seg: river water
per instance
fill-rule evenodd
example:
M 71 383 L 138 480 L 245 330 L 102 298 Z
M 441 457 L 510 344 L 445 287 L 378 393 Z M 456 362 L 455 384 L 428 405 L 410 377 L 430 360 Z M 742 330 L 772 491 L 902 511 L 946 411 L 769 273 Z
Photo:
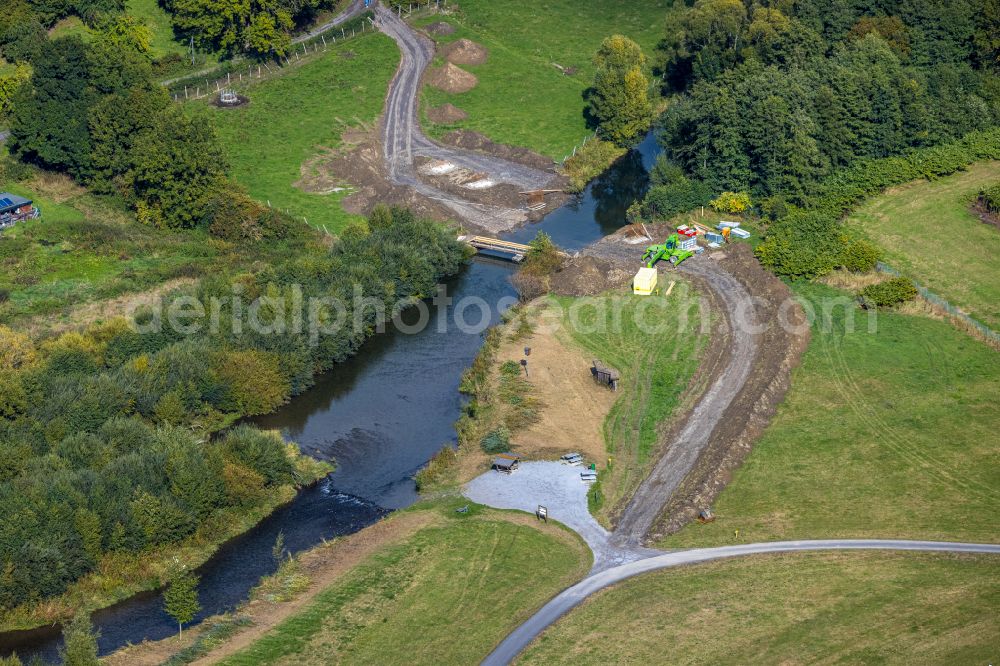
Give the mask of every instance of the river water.
M 277 429 L 312 456 L 336 460 L 337 470 L 320 483 L 299 493 L 294 501 L 272 514 L 250 531 L 230 541 L 199 569 L 201 612 L 196 620 L 235 608 L 262 577 L 277 568 L 271 552 L 280 531 L 288 551 L 295 554 L 328 539 L 358 531 L 393 510 L 411 505 L 417 498 L 413 476 L 441 447 L 457 442 L 453 425 L 460 415 L 463 402 L 458 390 L 461 373 L 470 365 L 481 346 L 484 328 L 497 322 L 516 295 L 509 279 L 514 266 L 503 261 L 478 256 L 456 277 L 444 284 L 449 301 L 427 304 L 430 324 L 415 335 L 390 330 L 368 341 L 357 355 L 319 378 L 315 386 L 272 414 L 253 421 L 261 427 Z M 647 173 L 658 150 L 651 133 L 638 147 L 587 186 L 586 190 L 536 222 L 504 236 L 525 243 L 542 229 L 567 251 L 579 250 L 624 225 L 626 209 L 646 191 Z M 163 611 L 161 593 L 147 591 L 94 614 L 91 620 L 100 632 L 99 647 L 103 655 L 130 643 L 166 638 L 177 631 L 176 623 Z M 23 659 L 37 655 L 46 661 L 57 661 L 61 639 L 59 626 L 0 634 L 0 654 L 18 653 Z M 408 324 L 420 314 L 410 311 Z

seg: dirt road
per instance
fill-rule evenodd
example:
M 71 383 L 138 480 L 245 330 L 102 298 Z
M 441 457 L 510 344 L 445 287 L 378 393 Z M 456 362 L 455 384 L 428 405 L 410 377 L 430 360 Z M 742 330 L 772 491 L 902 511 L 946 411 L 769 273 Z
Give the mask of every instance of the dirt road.
M 694 406 L 681 430 L 668 446 L 648 477 L 641 483 L 617 524 L 613 539 L 617 544 L 635 546 L 640 544 L 669 500 L 695 465 L 700 455 L 707 447 L 714 429 L 725 417 L 727 410 L 748 379 L 758 348 L 755 332 L 760 323 L 752 306 L 751 293 L 716 261 L 705 257 L 699 257 L 681 264 L 680 272 L 698 277 L 701 284 L 708 285 L 723 308 L 720 314 L 725 318 L 726 346 L 728 350 L 728 362 Z
M 421 180 L 414 164 L 414 157 L 419 156 L 443 161 L 479 174 L 497 184 L 511 184 L 522 190 L 542 188 L 555 176 L 551 173 L 488 155 L 459 150 L 435 143 L 424 135 L 417 119 L 417 104 L 422 74 L 433 58 L 434 48 L 430 41 L 412 30 L 408 25 L 388 9 L 378 5 L 375 10 L 377 27 L 397 42 L 402 54 L 400 66 L 390 85 L 381 130 L 383 156 L 391 182 L 410 187 L 422 195 L 443 204 L 466 221 L 492 232 L 505 231 L 527 220 L 526 211 L 473 202 L 437 188 Z

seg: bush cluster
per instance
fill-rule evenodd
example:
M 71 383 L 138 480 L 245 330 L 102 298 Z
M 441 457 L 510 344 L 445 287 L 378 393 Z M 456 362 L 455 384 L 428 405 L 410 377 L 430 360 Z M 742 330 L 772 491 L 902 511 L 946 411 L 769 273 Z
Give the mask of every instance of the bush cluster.
M 978 202 L 989 212 L 995 214 L 1000 214 L 1000 183 L 984 188 L 978 193 Z
M 844 237 L 840 221 L 841 216 L 865 198 L 889 187 L 920 178 L 932 179 L 952 174 L 979 159 L 1000 159 L 1000 127 L 991 130 L 974 132 L 953 143 L 915 150 L 903 155 L 874 160 L 863 159 L 823 181 L 814 196 L 802 198 L 798 205 L 789 204 L 781 208 L 783 214 L 769 224 L 765 238 L 755 251 L 761 263 L 779 275 L 795 278 L 811 278 L 822 275 L 839 266 L 844 266 L 854 270 L 866 270 L 878 260 L 877 251 L 861 241 L 850 242 Z
M 206 279 L 192 292 L 205 304 L 215 295 L 223 303 L 218 330 L 187 334 L 165 327 L 161 332 L 140 334 L 124 321 L 116 320 L 35 343 L 26 336 L 0 326 L 0 516 L 0 610 L 54 596 L 95 567 L 107 552 L 140 553 L 184 539 L 222 510 L 259 504 L 268 488 L 301 481 L 292 463 L 292 454 L 279 437 L 242 425 L 211 439 L 211 434 L 242 416 L 269 412 L 312 384 L 314 374 L 350 356 L 380 324 L 374 306 L 357 315 L 363 327 L 345 326 L 311 344 L 308 331 L 291 325 L 296 313 L 260 311 L 264 323 L 285 322 L 270 335 L 233 327 L 232 280 L 240 283 L 246 306 L 260 295 L 291 297 L 293 286 L 306 298 L 327 296 L 351 307 L 355 285 L 360 285 L 365 296 L 381 302 L 387 314 L 398 301 L 432 295 L 439 279 L 457 271 L 466 258 L 465 250 L 449 231 L 398 208 L 372 229 L 350 228 L 329 251 L 318 243 L 300 243 L 288 259 L 260 267 L 260 272 Z M 148 324 L 148 314 L 137 317 Z
M 890 307 L 914 299 L 918 292 L 912 281 L 903 277 L 896 277 L 885 281 L 870 285 L 861 290 L 859 294 L 862 304 L 865 308 L 878 307 Z

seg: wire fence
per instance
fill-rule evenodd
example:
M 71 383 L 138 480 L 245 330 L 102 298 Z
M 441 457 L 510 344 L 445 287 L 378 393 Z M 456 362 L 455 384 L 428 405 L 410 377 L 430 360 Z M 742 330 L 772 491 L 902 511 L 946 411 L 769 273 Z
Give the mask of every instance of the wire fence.
M 570 158 L 575 156 L 578 150 L 582 150 L 591 139 L 596 139 L 598 135 L 597 130 L 594 133 L 584 138 L 582 142 L 573 147 L 572 151 L 564 156 L 564 158 L 558 163 L 562 166 L 564 166 L 566 161 Z
M 915 281 L 912 282 L 921 296 L 935 307 L 943 311 L 983 337 L 996 345 L 1000 345 L 1000 334 L 981 322 L 968 315 L 946 300 Z M 892 267 L 880 261 L 876 265 L 877 271 L 897 277 L 906 277 Z

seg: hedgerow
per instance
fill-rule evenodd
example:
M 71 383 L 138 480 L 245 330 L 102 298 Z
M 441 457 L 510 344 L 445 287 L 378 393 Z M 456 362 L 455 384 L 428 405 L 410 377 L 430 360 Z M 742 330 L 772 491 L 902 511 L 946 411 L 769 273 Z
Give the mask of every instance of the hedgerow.
M 795 278 L 814 278 L 859 259 L 857 248 L 852 250 L 839 222 L 843 215 L 864 199 L 887 188 L 921 178 L 934 179 L 952 174 L 981 159 L 1000 159 L 1000 127 L 989 130 L 973 132 L 953 143 L 915 150 L 903 155 L 878 159 L 864 159 L 844 169 L 822 182 L 815 196 L 799 198 L 798 205 L 788 205 L 780 217 L 770 223 L 763 242 L 754 250 L 761 263 L 779 275 Z

